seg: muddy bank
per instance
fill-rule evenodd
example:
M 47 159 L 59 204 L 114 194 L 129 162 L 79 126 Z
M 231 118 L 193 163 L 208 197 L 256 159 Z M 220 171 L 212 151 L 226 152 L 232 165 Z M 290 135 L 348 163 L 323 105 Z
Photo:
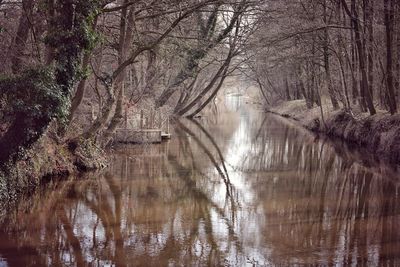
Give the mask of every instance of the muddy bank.
M 47 182 L 52 179 L 59 179 L 76 173 L 92 171 L 103 168 L 108 164 L 104 152 L 89 142 L 84 142 L 77 145 L 73 145 L 58 141 L 51 132 L 47 132 L 39 141 L 34 144 L 32 148 L 24 152 L 24 155 L 15 163 L 7 167 L 5 171 L 0 171 L 0 200 L 8 199 L 6 200 L 15 199 L 21 193 L 25 193 L 34 189 L 39 185 Z
M 396 165 L 400 164 L 400 114 L 394 115 L 390 115 L 383 113 L 379 113 L 373 116 L 368 116 L 363 113 L 351 114 L 343 110 L 335 111 L 324 109 L 322 117 L 320 107 L 315 107 L 311 109 L 307 109 L 304 100 L 296 100 L 294 101 L 284 102 L 277 106 L 268 109 L 267 111 L 276 114 L 294 121 L 312 132 L 325 134 L 329 137 L 341 139 L 350 145 L 359 147 L 367 153 L 370 153 L 383 162 Z

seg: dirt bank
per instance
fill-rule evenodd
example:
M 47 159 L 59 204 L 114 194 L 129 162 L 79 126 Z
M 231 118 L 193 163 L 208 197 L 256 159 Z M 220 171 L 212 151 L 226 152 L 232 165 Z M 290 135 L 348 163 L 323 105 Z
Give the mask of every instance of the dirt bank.
M 282 103 L 274 107 L 268 109 L 269 112 L 280 115 L 284 117 L 295 121 L 311 131 L 324 134 L 331 137 L 339 138 L 350 144 L 361 147 L 370 153 L 377 155 L 383 161 L 392 164 L 400 165 L 400 114 L 395 115 L 391 115 L 381 112 L 373 116 L 369 116 L 364 113 L 350 113 L 342 110 L 335 111 L 323 109 L 323 120 L 319 106 L 308 110 L 304 100 L 296 100 Z
M 33 147 L 23 153 L 24 155 L 14 164 L 8 167 L 7 171 L 0 172 L 0 199 L 14 199 L 19 193 L 29 191 L 35 188 L 42 183 L 54 178 L 58 178 L 65 177 L 74 173 L 90 171 L 105 167 L 107 162 L 104 156 L 104 152 L 88 142 L 72 147 L 64 142 L 59 142 L 49 130 Z

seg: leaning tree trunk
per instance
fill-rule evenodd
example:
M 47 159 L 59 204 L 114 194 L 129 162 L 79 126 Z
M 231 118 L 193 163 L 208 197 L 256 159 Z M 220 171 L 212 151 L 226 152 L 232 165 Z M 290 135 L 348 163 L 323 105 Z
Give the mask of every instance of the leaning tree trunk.
M 227 72 L 229 68 L 229 63 L 225 68 L 224 72 L 222 75 L 218 84 L 214 90 L 208 98 L 194 111 L 187 116 L 187 117 L 192 118 L 202 111 L 215 97 L 219 91 L 223 84 L 227 76 Z
M 185 107 L 178 111 L 177 115 L 181 116 L 188 112 L 191 109 L 198 103 L 199 103 L 206 94 L 212 89 L 214 85 L 217 81 L 220 76 L 225 74 L 228 68 L 229 68 L 230 62 L 233 56 L 231 52 L 230 52 L 227 57 L 223 65 L 221 65 L 217 72 L 208 84 L 199 95 L 198 95 L 188 104 Z
M 161 107 L 167 103 L 167 102 L 172 96 L 187 79 L 193 77 L 195 72 L 199 70 L 199 65 L 201 60 L 205 58 L 211 50 L 224 41 L 234 29 L 241 15 L 246 9 L 247 0 L 241 0 L 238 5 L 234 10 L 233 15 L 230 17 L 229 22 L 225 28 L 216 36 L 214 36 L 218 15 L 218 8 L 220 4 L 217 4 L 217 9 L 210 15 L 210 19 L 215 23 L 207 23 L 206 30 L 202 37 L 209 43 L 205 44 L 207 45 L 201 44 L 193 51 L 191 51 L 191 55 L 182 69 L 173 80 L 172 84 L 165 89 L 162 93 L 156 100 L 156 106 L 157 108 Z

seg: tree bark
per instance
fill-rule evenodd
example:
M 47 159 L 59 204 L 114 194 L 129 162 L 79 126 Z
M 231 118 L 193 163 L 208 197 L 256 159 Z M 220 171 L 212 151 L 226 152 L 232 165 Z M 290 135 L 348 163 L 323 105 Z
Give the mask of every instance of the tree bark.
M 32 10 L 34 6 L 34 0 L 22 0 L 22 12 L 20 17 L 17 31 L 16 36 L 13 43 L 11 49 L 10 47 L 11 53 L 11 69 L 14 74 L 18 73 L 21 69 L 25 50 L 29 35 L 29 31 L 31 26 L 30 23 L 29 18 L 32 14 Z
M 341 0 L 346 12 L 351 19 L 353 23 L 355 38 L 356 46 L 358 51 L 359 59 L 359 65 L 361 73 L 361 91 L 365 94 L 367 105 L 370 115 L 376 114 L 376 112 L 371 95 L 371 93 L 368 88 L 368 80 L 366 67 L 365 60 L 366 56 L 365 55 L 365 51 L 363 48 L 360 29 L 359 22 L 359 18 L 358 13 L 356 9 L 356 0 L 351 0 L 351 7 L 352 11 L 350 11 L 345 0 Z
M 367 48 L 368 62 L 368 79 L 369 91 L 371 92 L 371 96 L 373 99 L 374 85 L 374 63 L 373 59 L 374 55 L 374 31 L 373 27 L 374 9 L 374 1 L 370 0 L 367 0 L 366 3 L 367 7 L 366 8 L 367 12 L 366 17 L 367 28 L 368 38 Z
M 244 12 L 247 0 L 241 0 L 241 1 L 230 19 L 228 24 L 218 35 L 214 37 L 212 33 L 214 32 L 215 26 L 211 23 L 208 24 L 209 29 L 204 30 L 207 36 L 203 36 L 208 42 L 205 46 L 204 43 L 200 44 L 198 48 L 191 52 L 191 55 L 187 62 L 181 71 L 177 75 L 174 79 L 170 86 L 168 86 L 156 100 L 156 107 L 160 107 L 164 105 L 177 90 L 182 83 L 189 78 L 193 77 L 193 73 L 197 70 L 201 59 L 205 57 L 209 51 L 215 47 L 228 37 L 238 20 L 241 14 Z M 218 13 L 214 13 L 210 16 L 218 16 Z
M 285 89 L 286 99 L 287 101 L 291 101 L 291 97 L 290 93 L 289 86 L 288 78 L 286 76 L 284 83 L 285 81 Z
M 121 15 L 120 31 L 119 48 L 119 56 L 118 63 L 121 64 L 126 60 L 128 52 L 132 45 L 133 30 L 134 24 L 134 7 L 130 7 L 129 12 L 126 8 L 122 10 Z M 115 111 L 110 123 L 106 130 L 105 135 L 106 142 L 108 142 L 109 137 L 114 133 L 118 125 L 122 122 L 123 118 L 123 110 L 125 91 L 125 84 L 126 68 L 120 72 L 115 82 L 115 89 L 114 89 L 117 94 L 116 105 Z M 128 0 L 124 1 L 128 3 Z
M 324 43 L 323 47 L 324 59 L 325 75 L 325 79 L 332 105 L 333 109 L 335 110 L 339 109 L 339 105 L 335 94 L 331 79 L 330 67 L 329 56 L 329 37 L 328 28 L 326 27 L 324 29 Z M 327 7 L 326 0 L 324 0 L 323 13 L 323 21 L 326 26 L 327 24 L 328 23 L 327 16 Z
M 227 75 L 226 75 L 229 68 L 229 64 L 228 64 L 225 69 L 222 75 L 218 84 L 212 93 L 197 109 L 186 117 L 192 118 L 197 114 L 203 110 L 210 102 L 210 101 L 214 99 L 217 94 L 222 86 Z
M 86 86 L 87 78 L 83 78 L 78 84 L 76 91 L 71 103 L 69 118 L 69 121 L 71 121 L 75 113 L 82 101 L 84 97 Z M 86 51 L 83 58 L 82 64 L 82 68 L 85 69 L 88 67 L 90 59 L 90 52 Z
M 178 115 L 182 115 L 189 111 L 192 107 L 196 104 L 212 89 L 214 85 L 217 81 L 221 74 L 224 75 L 229 67 L 231 59 L 232 59 L 232 53 L 230 52 L 227 57 L 223 65 L 222 65 L 209 83 L 198 96 L 191 101 L 188 105 L 180 110 L 179 109 Z
M 389 106 L 389 110 L 391 114 L 395 114 L 397 111 L 397 107 L 393 81 L 393 57 L 392 53 L 393 33 L 393 16 L 394 18 L 393 10 L 394 12 L 393 0 L 384 0 L 384 19 L 385 23 L 386 41 L 386 64 L 387 86 L 387 97 Z

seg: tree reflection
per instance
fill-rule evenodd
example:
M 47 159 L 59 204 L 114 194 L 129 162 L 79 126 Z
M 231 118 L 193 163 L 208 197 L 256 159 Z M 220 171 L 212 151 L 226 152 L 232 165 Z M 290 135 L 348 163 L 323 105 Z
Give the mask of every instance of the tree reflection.
M 365 265 L 398 264 L 398 254 L 400 235 L 393 231 L 393 225 L 398 225 L 399 213 L 397 185 L 390 179 L 361 165 L 353 157 L 339 157 L 334 146 L 328 145 L 323 141 L 318 141 L 296 129 L 288 128 L 280 132 L 273 126 L 275 118 L 270 116 L 268 124 L 255 141 L 254 147 L 259 148 L 252 153 L 253 160 L 244 162 L 242 170 L 262 170 L 265 175 L 261 176 L 255 181 L 254 188 L 262 181 L 266 189 L 260 192 L 259 197 L 263 202 L 267 221 L 265 235 L 265 242 L 273 246 L 272 260 L 277 263 L 296 264 L 338 264 L 343 265 L 358 264 Z
M 67 264 L 82 266 L 101 266 L 108 263 L 118 266 L 133 266 L 178 264 L 183 265 L 219 265 L 231 249 L 240 252 L 241 246 L 224 206 L 212 199 L 212 189 L 207 183 L 214 185 L 222 180 L 226 187 L 226 199 L 232 198 L 232 191 L 226 166 L 218 161 L 206 145 L 187 127 L 181 124 L 177 131 L 185 131 L 186 137 L 179 138 L 179 143 L 172 151 L 163 147 L 152 153 L 127 149 L 116 156 L 111 170 L 97 178 L 77 181 L 68 181 L 53 192 L 44 190 L 44 195 L 38 194 L 32 200 L 36 209 L 23 213 L 15 210 L 15 220 L 31 221 L 17 229 L 13 229 L 11 222 L 3 222 L 11 228 L 3 229 L 0 234 L 4 237 L 0 243 L 13 248 L 23 246 L 30 248 L 32 257 L 25 256 L 23 265 L 8 259 L 12 256 L 0 247 L 0 252 L 5 255 L 9 265 L 44 266 L 59 266 Z M 218 170 L 219 180 L 212 172 L 198 166 L 192 152 L 199 149 L 206 157 L 203 164 L 212 166 Z M 215 229 L 215 219 L 221 219 L 227 230 L 228 242 L 221 248 L 220 229 Z M 212 142 L 220 160 L 223 160 L 222 153 L 213 139 Z M 208 137 L 212 138 L 203 127 L 200 131 Z M 195 145 L 191 145 L 188 134 L 196 141 Z M 12 235 L 17 231 L 19 235 Z
M 126 147 L 115 153 L 112 166 L 105 173 L 51 184 L 23 200 L 1 221 L 0 238 L 0 253 L 9 266 L 164 266 L 169 265 L 190 266 L 297 265 L 399 265 L 400 236 L 398 232 L 400 207 L 396 177 L 381 174 L 376 168 L 366 167 L 359 158 L 342 146 L 336 146 L 314 137 L 303 131 L 281 123 L 274 116 L 260 117 L 243 113 L 240 121 L 232 120 L 229 130 L 212 121 L 202 122 L 184 120 L 176 123 L 175 138 L 163 145 Z

